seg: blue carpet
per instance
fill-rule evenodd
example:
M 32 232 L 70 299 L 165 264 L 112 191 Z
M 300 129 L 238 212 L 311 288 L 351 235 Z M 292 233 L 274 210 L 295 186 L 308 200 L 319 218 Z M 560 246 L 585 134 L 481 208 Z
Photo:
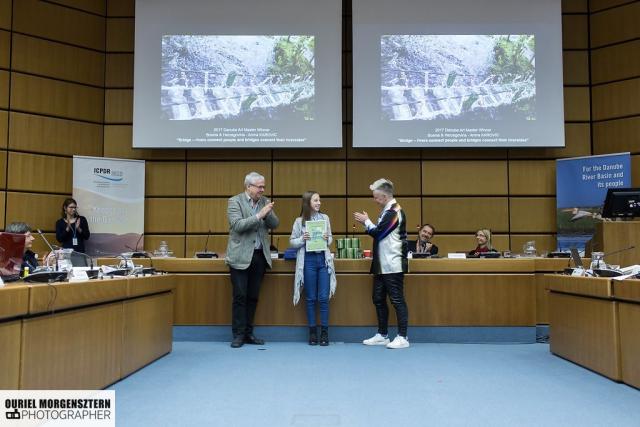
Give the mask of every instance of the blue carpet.
M 352 344 L 333 344 L 328 347 L 311 347 L 302 343 L 281 342 L 231 349 L 226 342 L 174 342 L 174 352 L 110 387 L 116 391 L 117 426 L 485 426 L 640 426 L 640 391 L 612 381 L 550 354 L 548 344 L 511 345 L 475 344 L 413 344 L 410 349 L 396 350 Z

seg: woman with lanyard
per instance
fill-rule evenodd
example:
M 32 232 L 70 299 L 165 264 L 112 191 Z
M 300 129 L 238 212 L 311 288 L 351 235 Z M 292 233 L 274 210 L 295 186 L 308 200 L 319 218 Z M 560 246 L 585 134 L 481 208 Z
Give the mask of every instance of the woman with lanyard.
M 72 198 L 68 198 L 63 202 L 62 209 L 62 217 L 56 223 L 56 238 L 63 248 L 69 248 L 81 253 L 85 253 L 85 240 L 89 240 L 90 232 L 86 218 L 78 214 L 77 207 L 77 202 Z

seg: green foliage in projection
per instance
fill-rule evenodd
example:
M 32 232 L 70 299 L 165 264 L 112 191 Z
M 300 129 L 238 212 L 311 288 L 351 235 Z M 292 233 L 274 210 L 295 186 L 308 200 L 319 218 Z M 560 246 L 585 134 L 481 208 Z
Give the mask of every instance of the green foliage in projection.
M 269 74 L 279 77 L 280 83 L 289 83 L 295 80 L 305 80 L 313 77 L 314 73 L 314 48 L 315 40 L 313 36 L 287 36 L 279 40 L 274 47 L 274 61 L 269 70 Z
M 502 83 L 510 83 L 517 80 L 521 81 L 526 80 L 534 76 L 535 68 L 535 43 L 533 35 L 508 35 L 506 36 L 498 36 L 493 51 L 494 57 L 493 63 L 490 69 L 490 73 L 501 78 Z

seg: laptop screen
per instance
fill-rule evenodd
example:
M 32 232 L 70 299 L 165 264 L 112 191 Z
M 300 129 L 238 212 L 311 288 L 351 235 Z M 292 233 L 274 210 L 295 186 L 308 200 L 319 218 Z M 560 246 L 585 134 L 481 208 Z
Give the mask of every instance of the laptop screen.
M 4 232 L 0 232 L 0 275 L 7 276 L 18 274 L 20 271 L 23 257 L 25 241 L 25 235 Z

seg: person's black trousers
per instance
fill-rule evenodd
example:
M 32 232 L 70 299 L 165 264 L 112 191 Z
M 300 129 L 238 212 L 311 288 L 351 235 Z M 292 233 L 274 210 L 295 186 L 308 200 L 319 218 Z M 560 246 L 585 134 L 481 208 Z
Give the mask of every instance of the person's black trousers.
M 251 335 L 253 332 L 253 326 L 255 313 L 258 301 L 260 287 L 267 265 L 262 249 L 254 250 L 251 262 L 247 269 L 241 270 L 230 268 L 230 276 L 233 288 L 232 317 L 232 331 L 234 337 Z
M 389 311 L 387 303 L 387 294 L 396 312 L 398 328 L 398 334 L 407 338 L 408 318 L 408 309 L 405 301 L 403 285 L 404 273 L 391 273 L 389 274 L 375 274 L 374 278 L 372 299 L 375 306 L 378 322 L 378 332 L 382 335 L 388 335 L 388 323 Z

